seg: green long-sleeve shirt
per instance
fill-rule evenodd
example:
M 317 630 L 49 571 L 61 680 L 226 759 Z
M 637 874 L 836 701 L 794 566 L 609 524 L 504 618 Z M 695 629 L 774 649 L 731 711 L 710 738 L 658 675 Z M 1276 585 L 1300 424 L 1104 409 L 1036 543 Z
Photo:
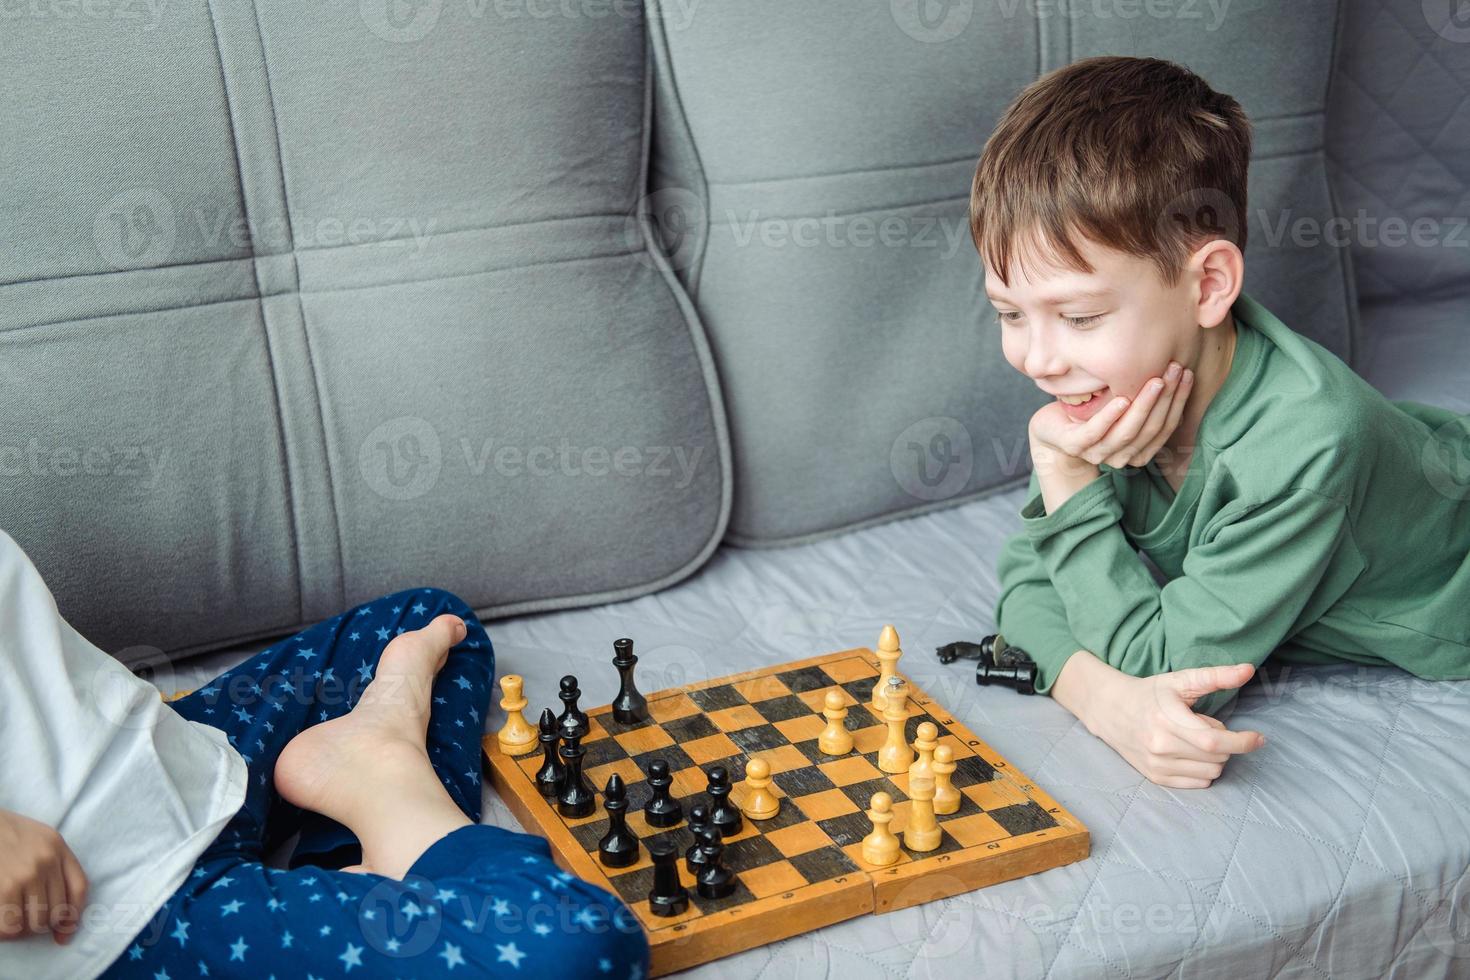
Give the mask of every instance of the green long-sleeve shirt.
M 1177 496 L 1152 461 L 1143 468 L 1100 466 L 1101 474 L 1048 515 L 1033 472 L 1020 532 L 1005 543 L 998 559 L 997 628 L 1010 644 L 1025 648 L 1038 663 L 1037 691 L 1049 692 L 1063 664 L 1077 649 L 1087 650 L 1129 675 L 1144 676 L 1191 667 L 1251 662 L 1391 664 L 1428 679 L 1470 678 L 1470 417 L 1414 402 L 1388 400 L 1330 351 L 1291 330 L 1243 292 L 1233 306 L 1238 340 L 1229 373 L 1203 416 L 1187 473 Z M 1215 714 L 1236 695 L 1226 690 L 1200 699 L 1194 710 Z M 1145 552 L 1167 580 L 1161 588 L 1135 551 Z

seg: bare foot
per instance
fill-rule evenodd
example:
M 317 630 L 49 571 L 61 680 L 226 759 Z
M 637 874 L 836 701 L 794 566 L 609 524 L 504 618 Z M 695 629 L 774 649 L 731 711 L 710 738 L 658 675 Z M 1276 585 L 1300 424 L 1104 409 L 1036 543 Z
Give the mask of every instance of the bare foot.
M 372 681 L 363 690 L 357 704 L 347 714 L 312 726 L 299 733 L 283 749 L 274 769 L 274 782 L 282 797 L 298 807 L 321 813 L 350 827 L 365 807 L 380 806 L 386 792 L 421 793 L 442 788 L 427 756 L 426 741 L 433 679 L 446 661 L 449 647 L 467 635 L 460 617 L 445 613 L 421 629 L 398 635 L 383 651 Z M 366 856 L 363 865 L 353 867 L 372 870 Z

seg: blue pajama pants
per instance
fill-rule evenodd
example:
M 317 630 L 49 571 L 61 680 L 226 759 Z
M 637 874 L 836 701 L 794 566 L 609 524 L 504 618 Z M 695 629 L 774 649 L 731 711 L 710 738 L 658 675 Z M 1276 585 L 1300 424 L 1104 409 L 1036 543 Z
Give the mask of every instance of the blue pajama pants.
M 481 740 L 494 674 L 493 648 L 483 627 L 461 599 L 442 590 L 416 589 L 380 598 L 270 647 L 171 705 L 185 718 L 222 729 L 249 766 L 249 786 L 244 804 L 197 861 L 190 875 L 103 976 L 171 980 L 204 976 L 266 978 L 588 976 L 638 980 L 648 972 L 648 943 L 633 914 L 618 898 L 557 868 L 544 839 L 481 824 Z M 434 681 L 427 744 L 431 762 L 451 796 L 473 823 L 435 841 L 401 879 L 336 870 L 361 861 L 360 844 L 345 826 L 282 800 L 273 787 L 274 764 L 285 745 L 303 729 L 348 712 L 370 680 L 384 646 L 397 634 L 423 626 L 446 611 L 464 619 L 468 631 Z M 287 870 L 267 867 L 262 859 L 299 830 L 301 835 Z

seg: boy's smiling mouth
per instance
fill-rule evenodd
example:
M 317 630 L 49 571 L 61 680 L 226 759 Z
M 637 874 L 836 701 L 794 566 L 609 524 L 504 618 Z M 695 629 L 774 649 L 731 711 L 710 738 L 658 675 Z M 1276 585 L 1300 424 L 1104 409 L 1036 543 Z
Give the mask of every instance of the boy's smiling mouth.
M 1057 400 L 1062 404 L 1067 415 L 1075 421 L 1086 421 L 1098 412 L 1107 402 L 1109 388 L 1105 387 L 1087 396 L 1056 396 Z

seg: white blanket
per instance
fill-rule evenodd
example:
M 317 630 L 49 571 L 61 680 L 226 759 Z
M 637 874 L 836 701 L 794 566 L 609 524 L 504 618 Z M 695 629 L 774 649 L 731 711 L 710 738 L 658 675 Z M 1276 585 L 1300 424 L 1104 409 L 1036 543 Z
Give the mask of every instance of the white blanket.
M 159 691 L 82 637 L 61 618 L 50 591 L 17 542 L 0 530 L 0 809 L 14 811 L 57 829 L 80 862 L 90 884 L 78 931 L 67 945 L 57 945 L 49 933 L 0 943 L 0 977 L 33 980 L 91 980 L 111 964 L 187 876 L 196 860 L 243 804 L 248 774 L 244 761 L 220 730 L 185 720 L 160 700 Z

